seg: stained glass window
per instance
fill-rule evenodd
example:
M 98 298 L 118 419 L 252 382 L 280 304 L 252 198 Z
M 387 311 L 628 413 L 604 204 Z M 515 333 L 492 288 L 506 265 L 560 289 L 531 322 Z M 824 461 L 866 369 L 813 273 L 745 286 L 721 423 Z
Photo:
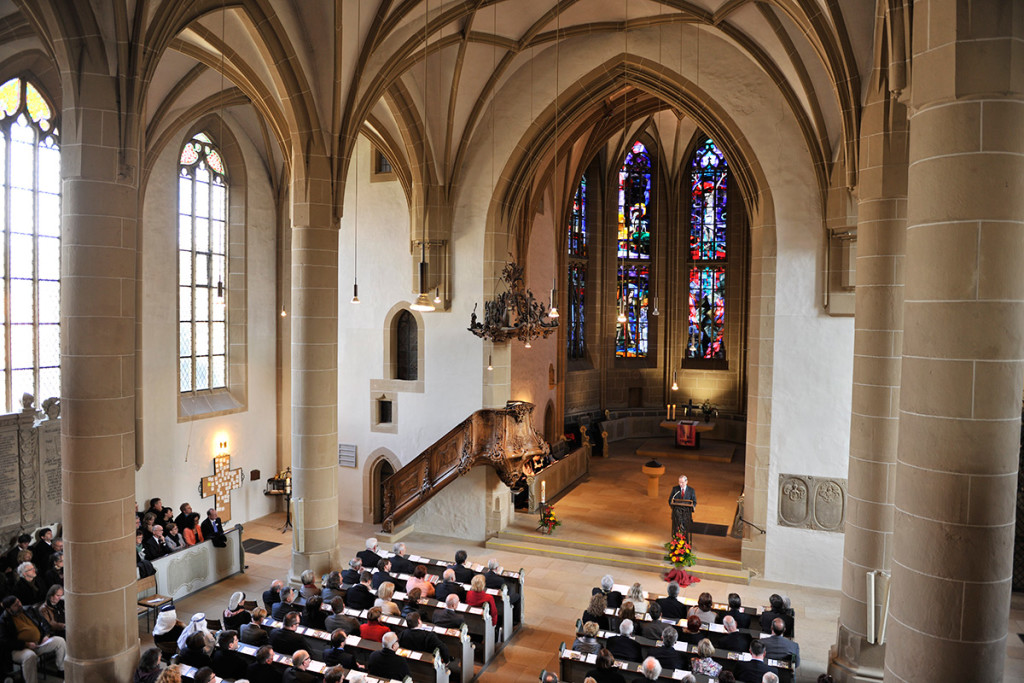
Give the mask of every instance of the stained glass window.
M 586 175 L 580 179 L 573 201 L 568 232 L 568 256 L 582 259 L 587 257 L 587 231 L 585 210 L 586 198 Z
M 221 155 L 208 136 L 200 133 L 184 145 L 179 162 L 179 224 L 178 228 L 179 316 L 179 388 L 182 393 L 222 388 L 227 385 L 227 232 L 228 196 L 226 171 Z
M 3 321 L 0 343 L 4 353 L 0 361 L 7 411 L 19 410 L 21 396 L 26 392 L 35 395 L 38 404 L 47 398 L 60 396 L 60 265 L 61 217 L 59 132 L 50 106 L 37 88 L 26 79 L 14 78 L 0 86 L 0 206 L 3 210 L 0 224 L 3 228 L 3 257 L 0 262 L 6 308 L 0 307 L 0 317 Z
M 695 150 L 691 167 L 691 193 L 689 311 L 688 336 L 685 357 L 691 359 L 724 359 L 725 287 L 727 252 L 726 246 L 728 165 L 724 156 L 712 140 L 707 139 Z
M 650 204 L 652 184 L 651 175 L 651 159 L 644 145 L 637 141 L 626 156 L 625 161 L 619 172 L 618 207 L 618 257 L 628 259 L 650 259 L 650 224 L 648 211 Z
M 584 309 L 586 289 L 587 263 L 579 261 L 570 261 L 568 273 L 568 305 L 567 318 L 568 356 L 570 360 L 583 359 L 585 355 L 585 318 Z
M 617 298 L 620 303 L 620 310 L 625 314 L 626 322 L 617 324 L 616 339 L 616 357 L 645 358 L 648 352 L 648 317 L 650 271 L 647 263 L 627 263 L 618 269 L 618 291 Z

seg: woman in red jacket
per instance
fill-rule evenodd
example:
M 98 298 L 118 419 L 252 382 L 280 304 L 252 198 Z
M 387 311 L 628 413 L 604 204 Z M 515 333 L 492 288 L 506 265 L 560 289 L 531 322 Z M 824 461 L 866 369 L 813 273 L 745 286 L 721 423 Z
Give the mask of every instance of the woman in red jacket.
M 383 611 L 380 607 L 372 607 L 367 614 L 367 622 L 361 625 L 359 634 L 361 638 L 378 642 L 382 642 L 384 634 L 391 631 L 386 625 L 380 623 L 380 619 Z
M 467 592 L 466 602 L 470 606 L 479 606 L 486 603 L 490 609 L 492 624 L 497 624 L 498 614 L 496 604 L 493 597 L 486 592 L 486 588 L 485 577 L 481 574 L 476 574 L 473 578 L 470 585 L 472 589 Z

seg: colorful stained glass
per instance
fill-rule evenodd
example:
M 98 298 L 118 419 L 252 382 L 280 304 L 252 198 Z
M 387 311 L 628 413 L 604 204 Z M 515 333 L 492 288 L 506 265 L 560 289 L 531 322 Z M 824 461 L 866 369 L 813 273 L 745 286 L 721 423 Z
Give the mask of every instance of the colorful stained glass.
M 21 105 L 22 100 L 21 95 L 22 91 L 20 79 L 14 78 L 0 86 L 0 114 L 5 118 L 10 116 L 17 112 Z
M 652 166 L 650 157 L 644 145 L 637 141 L 626 156 L 619 173 L 618 204 L 618 257 L 629 259 L 650 259 L 650 223 L 649 212 L 652 190 L 651 170 Z
M 585 262 L 575 261 L 570 261 L 568 273 L 567 350 L 568 358 L 573 360 L 585 358 L 585 338 L 584 334 L 585 324 L 584 310 L 586 287 L 587 266 Z
M 51 119 L 51 114 L 50 109 L 42 95 L 34 86 L 31 82 L 26 82 L 26 108 L 29 115 L 33 121 L 38 122 L 44 119 Z
M 646 358 L 648 353 L 648 328 L 649 288 L 650 273 L 648 265 L 643 263 L 628 263 L 618 268 L 618 289 L 617 298 L 619 309 L 626 317 L 626 323 L 617 323 L 616 336 L 616 357 L 633 358 Z
M 690 257 L 692 261 L 718 261 L 726 259 L 727 194 L 728 166 L 724 156 L 711 139 L 706 139 L 704 143 L 695 151 L 691 168 L 691 202 Z
M 686 349 L 686 358 L 725 359 L 725 351 L 723 335 L 725 318 L 725 268 L 720 266 L 714 267 L 705 267 L 695 266 L 690 269 L 688 338 Z
M 574 197 L 572 207 L 567 238 L 568 256 L 582 259 L 587 257 L 587 232 L 585 208 L 586 204 L 586 175 L 581 178 Z
M 186 143 L 182 151 L 180 160 L 180 164 L 187 166 L 190 166 L 196 162 L 199 158 L 198 145 L 191 143 Z
M 215 150 L 207 147 L 207 160 L 211 168 L 218 173 L 222 175 L 225 174 L 224 166 L 219 153 Z

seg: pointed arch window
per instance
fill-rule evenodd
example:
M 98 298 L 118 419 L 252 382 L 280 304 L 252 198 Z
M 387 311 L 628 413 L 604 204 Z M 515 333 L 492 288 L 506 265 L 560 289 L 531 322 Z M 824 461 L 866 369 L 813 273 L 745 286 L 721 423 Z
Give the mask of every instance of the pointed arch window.
M 648 354 L 648 317 L 650 282 L 651 236 L 650 210 L 653 185 L 651 157 L 643 143 L 638 141 L 632 145 L 619 172 L 617 254 L 619 261 L 617 275 L 617 309 L 619 316 L 616 331 L 616 357 L 631 358 L 646 358 Z
M 407 309 L 398 314 L 396 334 L 396 379 L 414 381 L 418 379 L 418 327 L 414 316 Z
M 221 154 L 206 133 L 199 133 L 183 146 L 179 162 L 179 224 L 178 247 L 179 299 L 179 386 L 182 394 L 227 387 L 228 292 L 226 284 L 227 262 L 228 174 Z
M 12 412 L 24 393 L 32 393 L 40 403 L 44 398 L 60 396 L 60 298 L 61 188 L 59 134 L 55 113 L 38 88 L 26 78 L 13 78 L 0 85 L 0 204 L 2 208 L 3 258 L 0 262 L 5 305 L 1 308 L 3 356 L 0 360 L 7 410 Z
M 567 355 L 570 360 L 577 360 L 585 358 L 585 325 L 584 308 L 587 284 L 587 222 L 586 218 L 587 180 L 585 173 L 581 178 L 574 196 L 567 234 L 568 278 L 567 287 L 568 296 L 567 317 Z
M 727 207 L 728 165 L 723 153 L 709 137 L 696 147 L 691 165 L 691 196 L 688 336 L 685 354 L 685 359 L 725 360 L 725 286 L 728 263 L 727 238 Z

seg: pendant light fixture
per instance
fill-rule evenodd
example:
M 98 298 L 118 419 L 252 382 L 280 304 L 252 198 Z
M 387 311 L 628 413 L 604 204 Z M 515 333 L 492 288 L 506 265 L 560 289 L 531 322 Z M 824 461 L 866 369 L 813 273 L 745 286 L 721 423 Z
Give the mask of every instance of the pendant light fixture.
M 419 276 L 418 295 L 410 308 L 415 311 L 428 312 L 436 310 L 435 306 L 431 299 L 426 292 L 427 270 L 426 254 L 427 238 L 426 224 L 429 211 L 427 199 L 428 194 L 426 137 L 428 133 L 428 72 L 427 65 L 429 32 L 428 28 L 429 10 L 429 2 L 425 2 L 424 9 L 423 56 L 423 118 L 422 147 L 423 169 L 421 181 L 424 199 L 423 234 L 421 241 L 421 259 L 419 263 Z
M 417 311 L 426 312 L 435 311 L 435 306 L 424 290 L 427 272 L 426 251 L 426 242 L 424 239 L 421 243 L 421 259 L 419 265 L 419 293 L 415 301 L 410 308 Z
M 673 391 L 677 391 L 678 389 L 678 385 L 677 381 L 676 370 L 673 370 L 672 382 L 671 389 Z
M 630 235 L 629 212 L 625 204 L 625 196 L 622 200 L 623 222 L 625 229 L 626 254 L 618 256 L 617 280 L 618 284 L 618 314 L 616 320 L 618 324 L 623 325 L 623 338 L 628 337 L 628 331 L 625 327 L 627 322 L 627 316 L 625 310 L 628 298 L 628 276 L 625 265 L 626 259 L 629 253 Z M 628 38 L 629 1 L 625 0 L 625 19 L 623 28 L 624 46 L 623 78 L 624 82 L 623 95 L 623 132 L 622 137 L 624 154 L 628 154 L 630 147 L 628 143 L 629 137 L 628 110 Z M 616 248 L 617 252 L 621 251 L 617 242 Z M 620 184 L 622 181 L 620 170 Z
M 355 169 L 354 167 L 356 181 L 355 188 L 354 230 L 353 269 L 353 295 L 350 301 L 351 304 L 358 305 L 360 301 L 358 294 L 358 235 L 359 213 L 359 198 L 360 158 L 359 151 L 358 130 L 357 130 L 355 142 Z M 356 25 L 357 37 L 361 24 L 360 7 L 357 7 L 357 20 Z

